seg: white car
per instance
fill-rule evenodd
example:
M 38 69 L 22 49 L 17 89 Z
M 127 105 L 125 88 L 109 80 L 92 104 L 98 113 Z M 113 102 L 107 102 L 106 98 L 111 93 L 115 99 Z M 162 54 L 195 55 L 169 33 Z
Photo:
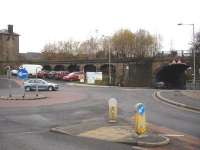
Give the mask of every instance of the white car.
M 11 74 L 16 76 L 18 72 L 18 70 L 14 70 L 16 69 L 12 70 L 11 69 Z
M 166 88 L 165 87 L 165 83 L 161 81 L 160 82 L 156 82 L 155 84 L 155 88 L 160 89 Z
M 37 73 L 41 71 L 43 67 L 41 65 L 31 64 L 24 64 L 22 65 L 18 68 L 22 68 L 26 69 L 30 77 L 35 77 Z

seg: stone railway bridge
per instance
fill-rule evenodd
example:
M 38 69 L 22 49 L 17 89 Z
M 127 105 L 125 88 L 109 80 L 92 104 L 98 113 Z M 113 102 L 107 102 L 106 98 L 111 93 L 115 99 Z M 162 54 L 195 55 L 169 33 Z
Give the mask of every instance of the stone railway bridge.
M 154 81 L 157 77 L 157 73 L 161 70 L 162 66 L 165 66 L 171 64 L 175 58 L 169 57 L 157 57 L 153 58 L 136 58 L 116 59 L 112 58 L 110 64 L 112 79 L 112 84 L 115 85 L 122 84 L 120 85 L 131 86 L 152 86 L 152 81 Z M 13 67 L 11 68 L 16 68 L 22 64 L 38 64 L 42 65 L 45 70 L 53 70 L 57 71 L 66 70 L 70 72 L 76 71 L 93 72 L 99 71 L 103 72 L 103 80 L 107 83 L 108 83 L 109 61 L 108 59 L 68 59 L 70 60 L 58 61 L 60 60 L 55 61 L 55 60 L 46 61 L 40 60 L 42 61 L 28 61 L 6 62 L 0 61 L 1 68 L 5 68 L 5 66 L 9 65 Z M 179 59 L 181 60 L 181 64 L 187 64 L 187 68 L 192 65 L 192 57 L 180 57 Z M 200 68 L 200 64 L 198 63 L 196 68 Z M 173 72 L 172 70 L 170 75 L 169 73 L 169 76 L 173 76 Z M 178 74 L 183 74 L 183 69 L 182 71 Z M 166 74 L 163 76 L 167 76 Z

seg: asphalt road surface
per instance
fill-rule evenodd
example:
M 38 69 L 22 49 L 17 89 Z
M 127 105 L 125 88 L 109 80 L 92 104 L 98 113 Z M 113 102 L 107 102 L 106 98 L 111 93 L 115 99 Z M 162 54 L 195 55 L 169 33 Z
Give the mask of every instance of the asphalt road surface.
M 85 122 L 94 118 L 105 118 L 107 113 L 107 103 L 109 98 L 113 97 L 118 100 L 119 112 L 119 117 L 130 119 L 134 112 L 134 105 L 139 102 L 141 102 L 145 104 L 147 120 L 148 122 L 180 132 L 184 134 L 188 134 L 200 138 L 200 114 L 195 113 L 182 110 L 172 107 L 155 100 L 152 96 L 154 89 L 133 89 L 113 87 L 86 87 L 70 86 L 62 83 L 60 92 L 55 92 L 55 95 L 58 94 L 58 98 L 63 95 L 70 100 L 70 94 L 78 95 L 78 99 L 70 101 L 64 101 L 60 104 L 56 103 L 56 104 L 37 106 L 17 107 L 9 107 L 9 103 L 0 106 L 0 150 L 103 150 L 132 150 L 131 146 L 91 139 L 74 137 L 72 136 L 53 133 L 49 132 L 50 128 L 58 126 L 78 124 L 78 123 Z M 23 90 L 19 88 L 12 89 L 13 93 L 20 94 Z M 0 95 L 5 95 L 9 92 L 5 89 L 0 89 Z M 54 100 L 57 101 L 56 95 Z M 65 94 L 68 93 L 69 97 Z M 43 92 L 47 94 L 49 93 Z

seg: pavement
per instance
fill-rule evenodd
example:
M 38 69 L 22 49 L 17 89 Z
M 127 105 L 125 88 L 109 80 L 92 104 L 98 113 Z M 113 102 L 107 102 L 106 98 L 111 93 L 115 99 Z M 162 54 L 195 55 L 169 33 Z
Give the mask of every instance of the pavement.
M 5 77 L 0 76 L 0 89 L 8 89 L 9 87 L 9 83 L 8 85 L 9 81 L 13 89 L 14 88 L 19 88 L 20 86 L 16 81 L 12 79 L 10 80 Z
M 161 100 L 167 103 L 178 106 L 184 108 L 194 111 L 200 112 L 200 90 L 161 90 L 156 92 L 156 96 Z

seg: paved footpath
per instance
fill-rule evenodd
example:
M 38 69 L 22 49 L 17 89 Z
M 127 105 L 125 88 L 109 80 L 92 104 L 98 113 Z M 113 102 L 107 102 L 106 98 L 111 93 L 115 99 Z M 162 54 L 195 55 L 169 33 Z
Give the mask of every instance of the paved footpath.
M 165 98 L 176 103 L 180 103 L 184 105 L 189 106 L 191 108 L 200 109 L 200 90 L 162 90 L 164 91 L 160 91 L 160 95 Z

